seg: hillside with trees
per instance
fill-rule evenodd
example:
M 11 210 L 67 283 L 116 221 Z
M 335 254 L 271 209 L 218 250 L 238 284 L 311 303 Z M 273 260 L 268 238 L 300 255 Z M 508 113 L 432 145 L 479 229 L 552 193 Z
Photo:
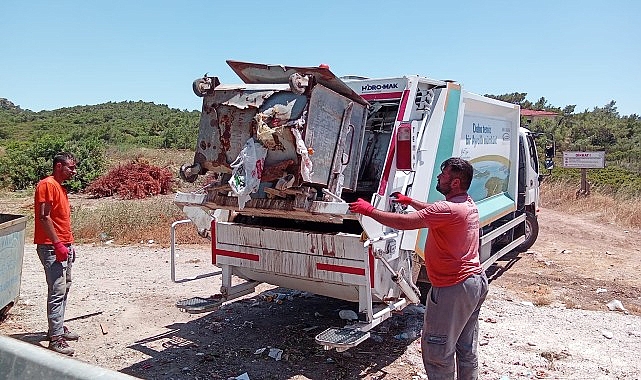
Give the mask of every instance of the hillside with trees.
M 110 147 L 142 147 L 156 149 L 193 149 L 197 138 L 199 111 L 172 109 L 167 106 L 141 101 L 111 102 L 97 105 L 79 106 L 36 112 L 22 109 L 7 99 L 0 98 L 0 188 L 21 189 L 31 186 L 50 171 L 50 161 L 55 151 L 66 150 L 74 152 L 80 160 L 79 175 L 71 187 L 76 190 L 84 188 L 94 179 L 106 171 L 105 148 Z M 571 178 L 580 175 L 578 170 L 565 170 L 560 167 L 560 158 L 563 151 L 606 151 L 606 169 L 590 171 L 590 179 L 594 185 L 613 191 L 635 196 L 641 194 L 641 117 L 637 115 L 619 115 L 615 101 L 594 109 L 575 112 L 575 106 L 555 107 L 542 97 L 534 103 L 526 99 L 527 93 L 516 93 L 486 96 L 520 105 L 522 109 L 549 111 L 557 113 L 558 117 L 537 119 L 528 124 L 524 118 L 521 123 L 544 137 L 538 141 L 542 145 L 553 139 L 557 148 L 557 165 L 554 178 Z

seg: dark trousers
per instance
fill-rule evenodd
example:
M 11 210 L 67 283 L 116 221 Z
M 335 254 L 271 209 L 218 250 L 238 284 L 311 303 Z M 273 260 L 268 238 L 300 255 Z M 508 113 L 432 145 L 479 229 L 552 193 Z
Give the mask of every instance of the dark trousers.
M 461 283 L 447 287 L 432 287 L 427 296 L 425 317 L 421 344 L 423 360 L 427 375 L 429 380 L 446 380 L 455 379 L 455 375 L 460 380 L 473 380 L 478 379 L 478 318 L 481 306 L 485 299 L 488 291 L 488 280 L 484 273 L 469 277 Z

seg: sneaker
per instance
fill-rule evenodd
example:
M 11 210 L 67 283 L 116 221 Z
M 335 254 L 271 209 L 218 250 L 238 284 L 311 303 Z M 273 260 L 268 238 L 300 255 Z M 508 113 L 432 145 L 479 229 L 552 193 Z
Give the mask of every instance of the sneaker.
M 72 332 L 65 326 L 63 326 L 63 333 L 61 336 L 66 340 L 76 341 L 79 339 L 79 335 L 77 333 L 73 332 Z M 47 333 L 47 337 L 50 341 L 51 339 L 50 337 Z
M 59 337 L 53 337 L 49 344 L 48 348 L 56 352 L 66 355 L 71 356 L 74 354 L 74 350 L 70 347 L 66 341 L 62 336 L 57 336 Z

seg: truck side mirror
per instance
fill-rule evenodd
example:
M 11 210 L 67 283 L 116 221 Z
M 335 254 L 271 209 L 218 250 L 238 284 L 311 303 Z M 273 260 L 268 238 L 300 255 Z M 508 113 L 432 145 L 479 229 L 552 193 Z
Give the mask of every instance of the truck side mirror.
M 551 144 L 546 145 L 545 150 L 545 155 L 546 159 L 552 159 L 555 155 L 555 147 L 553 143 Z

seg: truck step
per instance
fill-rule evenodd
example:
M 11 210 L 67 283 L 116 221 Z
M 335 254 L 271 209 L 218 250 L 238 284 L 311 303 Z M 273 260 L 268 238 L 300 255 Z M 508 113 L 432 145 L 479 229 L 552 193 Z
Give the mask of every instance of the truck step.
M 370 334 L 371 333 L 348 328 L 329 328 L 315 336 L 316 343 L 323 345 L 326 350 L 334 348 L 339 352 L 344 351 L 357 345 L 369 338 Z
M 215 310 L 221 306 L 226 300 L 221 295 L 217 295 L 210 297 L 206 298 L 200 297 L 195 297 L 183 300 L 177 301 L 175 306 L 182 311 L 192 314 L 204 313 Z

